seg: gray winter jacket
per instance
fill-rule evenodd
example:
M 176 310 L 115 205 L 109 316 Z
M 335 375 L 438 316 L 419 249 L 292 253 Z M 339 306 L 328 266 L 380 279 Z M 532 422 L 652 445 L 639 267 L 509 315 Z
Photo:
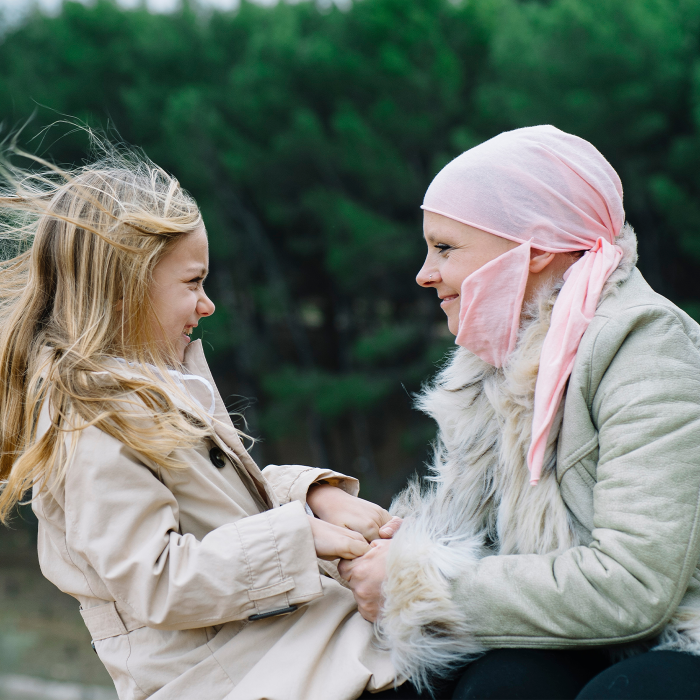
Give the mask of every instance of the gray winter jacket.
M 439 422 L 440 438 L 435 458 L 436 486 L 428 492 L 407 491 L 395 509 L 408 518 L 391 547 L 383 623 L 400 670 L 418 678 L 473 654 L 494 647 L 562 648 L 623 645 L 637 642 L 700 653 L 700 327 L 687 314 L 651 289 L 634 265 L 636 241 L 630 228 L 626 230 L 626 255 L 606 287 L 595 316 L 580 344 L 563 407 L 545 459 L 547 479 L 529 487 L 525 459 L 531 426 L 533 396 L 541 346 L 557 292 L 541 302 L 534 319 L 522 331 L 519 346 L 505 371 L 494 370 L 467 351 L 459 349 L 424 397 L 421 405 Z

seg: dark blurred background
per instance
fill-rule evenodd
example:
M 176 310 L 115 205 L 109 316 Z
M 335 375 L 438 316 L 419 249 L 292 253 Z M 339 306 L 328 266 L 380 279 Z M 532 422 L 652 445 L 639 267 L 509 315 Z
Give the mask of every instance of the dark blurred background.
M 68 1 L 48 16 L 32 8 L 19 21 L 7 15 L 0 36 L 0 117 L 5 135 L 34 116 L 22 133 L 23 146 L 61 163 L 76 163 L 87 157 L 85 137 L 59 126 L 36 138 L 43 127 L 69 115 L 97 127 L 111 127 L 176 176 L 201 204 L 210 237 L 212 268 L 207 287 L 218 313 L 200 326 L 215 378 L 233 410 L 245 414 L 258 463 L 301 463 L 332 467 L 362 479 L 362 495 L 386 505 L 411 473 L 422 468 L 434 430 L 431 423 L 412 409 L 412 397 L 453 344 L 434 295 L 413 282 L 423 256 L 420 202 L 431 177 L 455 155 L 504 130 L 546 122 L 592 141 L 618 170 L 624 186 L 627 217 L 639 234 L 641 270 L 654 288 L 700 318 L 700 2 L 687 0 L 366 0 L 262 6 L 247 3 L 227 12 L 188 3 L 165 15 L 101 0 L 86 5 Z M 0 554 L 9 562 L 33 558 L 31 515 L 0 535 Z

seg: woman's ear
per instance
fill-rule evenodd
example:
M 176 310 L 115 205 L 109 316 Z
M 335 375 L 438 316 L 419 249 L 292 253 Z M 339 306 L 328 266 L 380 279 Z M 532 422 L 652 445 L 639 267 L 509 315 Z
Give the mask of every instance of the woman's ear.
M 530 273 L 538 274 L 544 270 L 555 258 L 556 254 L 554 253 L 541 251 L 536 249 L 531 249 L 531 258 L 529 268 Z

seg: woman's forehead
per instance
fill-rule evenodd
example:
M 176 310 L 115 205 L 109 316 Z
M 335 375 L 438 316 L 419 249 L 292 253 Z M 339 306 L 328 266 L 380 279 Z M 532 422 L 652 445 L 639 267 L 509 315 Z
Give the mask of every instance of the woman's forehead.
M 456 238 L 463 241 L 477 242 L 478 241 L 489 241 L 494 238 L 499 238 L 495 235 L 439 214 L 432 212 L 424 211 L 424 238 L 429 244 L 446 237 L 453 239 Z

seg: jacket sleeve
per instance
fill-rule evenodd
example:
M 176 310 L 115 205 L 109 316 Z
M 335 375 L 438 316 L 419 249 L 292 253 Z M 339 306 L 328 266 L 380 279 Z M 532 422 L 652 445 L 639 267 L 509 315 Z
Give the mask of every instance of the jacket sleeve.
M 164 629 L 186 629 L 218 624 L 306 602 L 323 595 L 310 525 L 301 503 L 292 503 L 220 526 L 199 540 L 190 534 L 180 534 L 178 504 L 172 493 L 138 457 L 121 443 L 92 426 L 85 430 L 78 443 L 78 452 L 66 476 L 65 501 L 67 548 L 79 555 L 94 569 L 118 604 L 127 606 L 134 618 L 149 626 Z
M 342 489 L 351 495 L 358 496 L 359 492 L 359 483 L 357 479 L 347 476 L 329 469 L 323 469 L 297 465 L 269 465 L 262 471 L 263 475 L 272 488 L 280 503 L 284 504 L 294 501 L 298 501 L 305 505 L 307 491 L 311 485 L 320 481 L 325 481 L 332 485 Z
M 418 640 L 461 636 L 458 643 L 435 656 L 438 664 L 454 662 L 454 652 L 463 656 L 493 647 L 539 647 L 560 648 L 630 642 L 658 634 L 681 602 L 700 555 L 698 508 L 700 492 L 700 352 L 683 321 L 667 307 L 628 310 L 621 318 L 604 319 L 597 331 L 585 379 L 568 390 L 587 392 L 588 409 L 598 434 L 598 465 L 593 493 L 594 519 L 591 543 L 556 554 L 491 556 L 480 557 L 477 542 L 414 546 L 421 536 L 411 526 L 401 529 L 392 543 L 387 583 L 387 628 L 409 664 L 415 662 Z M 435 601 L 432 615 L 412 616 L 424 633 L 402 626 L 398 615 L 420 607 L 403 581 L 413 567 L 414 592 L 420 581 L 430 582 L 435 588 L 427 594 Z M 457 558 L 459 546 L 466 554 Z

